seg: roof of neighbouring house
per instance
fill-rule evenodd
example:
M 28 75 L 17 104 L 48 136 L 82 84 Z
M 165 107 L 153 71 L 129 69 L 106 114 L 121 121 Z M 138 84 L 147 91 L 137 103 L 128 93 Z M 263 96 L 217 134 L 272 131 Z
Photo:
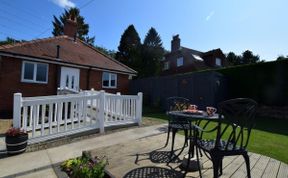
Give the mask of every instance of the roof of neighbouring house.
M 126 73 L 129 74 L 134 74 L 138 73 L 134 70 L 114 59 L 106 55 L 99 51 L 94 47 L 84 42 L 79 39 L 74 40 L 74 39 L 65 35 L 61 35 L 63 36 L 59 36 L 19 43 L 13 44 L 4 45 L 0 46 L 0 52 L 8 53 L 26 56 L 30 57 L 39 58 L 47 60 L 74 64 L 75 65 L 94 67 L 100 69 Z M 59 52 L 59 58 L 57 58 L 57 45 L 61 46 L 60 47 Z

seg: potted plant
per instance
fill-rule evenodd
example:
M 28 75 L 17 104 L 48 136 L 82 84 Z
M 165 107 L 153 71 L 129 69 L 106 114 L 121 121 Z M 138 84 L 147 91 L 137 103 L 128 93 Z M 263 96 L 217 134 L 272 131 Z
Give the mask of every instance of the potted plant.
M 12 127 L 8 129 L 5 135 L 5 139 L 7 151 L 7 153 L 11 155 L 18 154 L 25 152 L 27 145 L 28 138 L 28 134 L 24 131 L 19 128 L 16 128 Z
M 105 170 L 105 166 L 109 163 L 106 157 L 99 158 L 99 157 L 92 158 L 91 153 L 89 152 L 83 151 L 82 156 L 80 157 L 67 160 L 61 164 L 61 167 L 62 171 L 66 172 L 69 178 L 77 178 L 81 177 L 86 178 L 113 178 L 113 176 Z

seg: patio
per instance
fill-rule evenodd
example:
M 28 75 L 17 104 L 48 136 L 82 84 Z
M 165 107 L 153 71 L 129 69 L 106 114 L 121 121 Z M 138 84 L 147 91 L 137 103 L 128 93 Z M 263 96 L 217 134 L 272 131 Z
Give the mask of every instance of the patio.
M 155 150 L 163 147 L 166 137 L 167 124 L 162 124 L 144 127 L 140 127 L 122 130 L 122 131 L 100 135 L 90 138 L 81 140 L 73 143 L 38 151 L 26 153 L 19 155 L 0 159 L 1 176 L 14 177 L 59 177 L 59 163 L 60 163 L 67 159 L 80 156 L 83 150 L 91 150 L 93 155 L 106 155 L 109 160 L 109 164 L 106 168 L 116 177 L 122 177 L 128 172 L 136 168 L 140 168 L 149 166 L 153 168 L 153 166 L 170 168 L 166 166 L 165 159 L 167 162 L 167 151 L 171 147 L 167 147 L 166 150 Z M 287 178 L 288 174 L 288 165 L 277 160 L 261 155 L 250 152 L 251 170 L 252 177 Z M 246 171 L 243 158 L 241 157 L 226 157 L 224 160 L 224 164 L 223 177 L 246 177 Z M 201 158 L 204 164 L 203 177 L 212 177 L 212 163 L 205 158 Z M 183 136 L 177 134 L 176 139 L 176 148 L 179 148 L 183 142 Z M 188 173 L 188 177 L 198 177 L 198 171 Z M 171 163 L 170 166 L 174 168 L 178 165 L 180 160 L 177 160 L 178 163 Z M 149 158 L 150 154 L 153 161 Z M 179 167 L 175 169 L 178 171 Z M 180 158 L 182 159 L 182 154 Z
M 112 146 L 104 147 L 92 150 L 92 155 L 96 156 L 105 155 L 107 156 L 109 161 L 108 170 L 117 177 L 121 178 L 128 172 L 134 169 L 145 167 L 162 167 L 170 169 L 174 167 L 177 174 L 180 170 L 179 166 L 182 160 L 177 160 L 167 166 L 166 163 L 168 159 L 169 151 L 170 147 L 159 150 L 164 144 L 166 137 L 165 133 L 155 135 L 141 138 L 136 140 L 118 144 Z M 272 158 L 254 153 L 250 153 L 251 172 L 251 176 L 255 178 L 262 177 L 273 178 L 271 177 L 283 178 L 288 176 L 288 165 Z M 237 178 L 246 177 L 246 170 L 243 157 L 241 156 L 232 156 L 230 157 L 225 157 L 223 163 L 223 178 L 229 177 L 233 177 Z M 202 171 L 203 177 L 213 177 L 212 162 L 205 157 L 202 157 L 203 168 Z M 176 148 L 181 148 L 184 138 L 183 136 L 177 135 L 176 142 Z M 187 177 L 199 177 L 198 171 L 196 171 L 187 173 Z M 138 175 L 141 174 L 141 169 L 138 169 Z M 182 159 L 184 154 L 182 153 L 180 159 Z M 144 168 L 142 171 L 149 171 Z

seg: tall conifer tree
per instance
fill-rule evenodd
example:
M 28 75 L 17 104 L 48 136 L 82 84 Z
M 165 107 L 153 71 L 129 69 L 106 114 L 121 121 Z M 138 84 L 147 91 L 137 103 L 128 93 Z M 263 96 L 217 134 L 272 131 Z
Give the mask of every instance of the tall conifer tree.
M 127 29 L 124 32 L 121 37 L 119 46 L 118 47 L 118 51 L 116 54 L 116 59 L 132 68 L 137 71 L 140 72 L 139 70 L 141 70 L 141 43 L 140 38 L 136 30 L 133 25 L 129 25 Z
M 143 63 L 142 61 L 143 67 L 142 76 L 140 77 L 146 77 L 151 76 L 158 75 L 161 69 L 160 62 L 164 55 L 164 49 L 163 47 L 161 38 L 155 28 L 151 27 L 145 37 L 142 49 L 142 57 Z

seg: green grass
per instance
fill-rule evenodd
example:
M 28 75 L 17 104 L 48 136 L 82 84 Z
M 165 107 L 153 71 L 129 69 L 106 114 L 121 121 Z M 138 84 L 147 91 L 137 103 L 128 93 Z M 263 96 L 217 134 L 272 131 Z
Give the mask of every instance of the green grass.
M 287 152 L 288 146 L 288 120 L 281 119 L 261 118 L 256 118 L 256 124 L 253 130 L 252 129 L 251 137 L 249 142 L 248 149 L 250 152 L 254 152 L 274 158 L 288 164 L 288 156 Z M 152 118 L 156 119 L 167 120 L 168 118 L 165 113 L 155 109 L 144 108 L 143 116 Z M 213 134 L 208 136 L 210 138 L 216 137 Z M 211 123 L 211 127 L 215 126 L 215 123 Z M 184 133 L 179 133 L 182 134 Z

